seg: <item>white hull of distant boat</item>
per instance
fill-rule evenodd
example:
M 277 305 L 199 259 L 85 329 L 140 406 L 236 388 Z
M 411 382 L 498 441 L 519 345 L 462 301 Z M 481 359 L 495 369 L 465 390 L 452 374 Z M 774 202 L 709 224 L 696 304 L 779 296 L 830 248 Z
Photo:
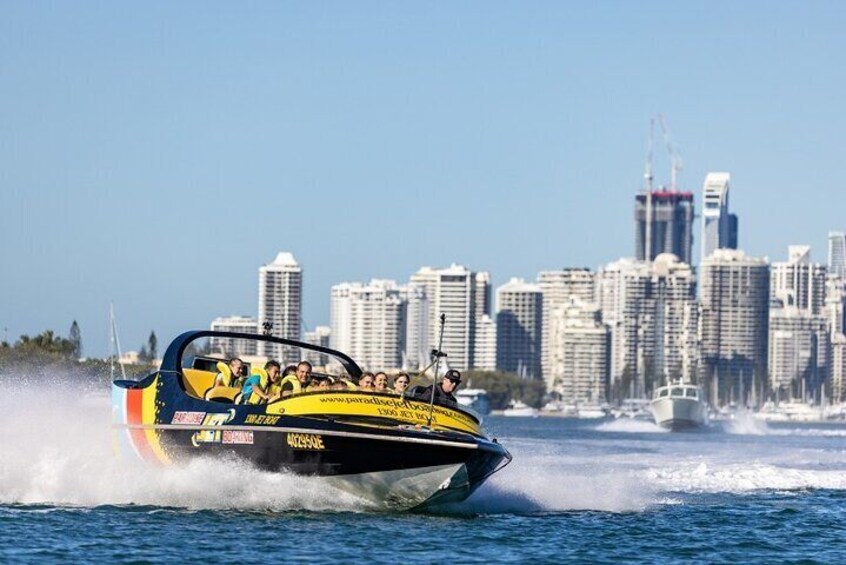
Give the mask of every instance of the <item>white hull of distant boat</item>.
M 678 431 L 700 427 L 707 423 L 707 408 L 702 399 L 701 389 L 697 386 L 689 384 L 673 384 L 673 385 L 657 388 L 652 404 L 652 411 L 655 422 L 660 426 L 674 431 Z
M 487 393 L 484 389 L 465 389 L 459 391 L 455 394 L 458 404 L 470 408 L 477 413 L 481 415 L 487 415 L 491 412 L 489 399 Z
M 772 422 L 815 422 L 824 420 L 824 413 L 822 409 L 799 401 L 790 401 L 777 404 L 770 402 L 765 403 L 760 410 L 755 415 L 756 419 Z
M 503 416 L 512 417 L 538 417 L 539 411 L 535 408 L 531 407 L 520 401 L 515 402 L 517 403 L 511 403 L 507 409 L 503 412 Z

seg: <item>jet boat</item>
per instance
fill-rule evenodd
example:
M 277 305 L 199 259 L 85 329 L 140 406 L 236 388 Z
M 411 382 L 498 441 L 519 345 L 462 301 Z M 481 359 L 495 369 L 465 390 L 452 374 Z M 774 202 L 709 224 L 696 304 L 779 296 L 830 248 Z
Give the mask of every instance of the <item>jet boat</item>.
M 339 390 L 299 391 L 267 404 L 237 404 L 238 389 L 214 386 L 217 373 L 206 356 L 194 365 L 185 351 L 192 341 L 212 337 L 261 341 L 323 353 L 337 360 L 349 376 L 357 380 L 363 371 L 349 356 L 329 348 L 271 336 L 211 331 L 189 331 L 177 337 L 167 348 L 160 368 L 140 381 L 116 380 L 112 386 L 113 426 L 122 449 L 156 464 L 170 464 L 196 457 L 240 457 L 265 470 L 322 477 L 332 485 L 390 509 L 407 510 L 466 499 L 489 477 L 512 461 L 511 453 L 495 440 L 486 436 L 478 414 L 457 404 L 430 404 L 430 398 L 351 389 Z

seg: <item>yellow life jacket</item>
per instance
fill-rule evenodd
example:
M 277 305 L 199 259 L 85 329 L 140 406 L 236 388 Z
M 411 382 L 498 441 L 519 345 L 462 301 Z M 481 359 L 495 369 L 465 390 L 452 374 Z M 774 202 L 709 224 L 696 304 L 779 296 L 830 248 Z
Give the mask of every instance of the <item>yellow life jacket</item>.
M 215 365 L 219 372 L 214 381 L 217 382 L 217 377 L 222 376 L 221 383 L 222 381 L 222 386 L 228 387 L 232 386 L 232 375 L 231 370 L 227 363 L 220 361 Z
M 267 373 L 263 368 L 256 367 L 252 369 L 252 376 L 256 375 L 260 377 L 258 388 L 263 392 L 268 390 L 269 377 Z M 246 400 L 246 404 L 254 405 L 259 404 L 265 400 L 252 392 Z
M 287 384 L 292 384 L 292 393 L 297 394 L 302 391 L 302 387 L 300 382 L 296 375 L 288 375 L 281 380 L 278 386 L 280 391 Z

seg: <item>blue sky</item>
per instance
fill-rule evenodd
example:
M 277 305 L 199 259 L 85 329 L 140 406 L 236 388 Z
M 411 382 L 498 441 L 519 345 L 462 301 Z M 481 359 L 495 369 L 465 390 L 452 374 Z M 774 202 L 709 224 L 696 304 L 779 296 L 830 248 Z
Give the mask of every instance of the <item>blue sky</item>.
M 0 9 L 0 323 L 11 339 L 51 327 L 65 334 L 73 319 L 79 320 L 87 354 L 102 355 L 108 351 L 108 302 L 114 301 L 125 349 L 137 348 L 153 328 L 163 344 L 184 328 L 205 327 L 215 315 L 256 314 L 257 268 L 281 250 L 292 251 L 304 268 L 304 318 L 309 327 L 328 322 L 328 288 L 339 281 L 380 277 L 404 280 L 422 265 L 446 265 L 453 261 L 491 272 L 497 286 L 512 276 L 534 278 L 538 270 L 601 264 L 633 253 L 633 196 L 642 179 L 649 116 L 662 111 L 684 162 L 679 185 L 698 194 L 707 171 L 724 170 L 732 173 L 732 208 L 741 218 L 740 244 L 748 253 L 780 260 L 790 243 L 810 243 L 816 260 L 825 261 L 827 230 L 846 229 L 843 165 L 846 155 L 844 4 L 836 2 L 442 2 L 434 3 L 1 2 Z M 669 160 L 660 145 L 656 148 L 656 182 L 669 182 Z

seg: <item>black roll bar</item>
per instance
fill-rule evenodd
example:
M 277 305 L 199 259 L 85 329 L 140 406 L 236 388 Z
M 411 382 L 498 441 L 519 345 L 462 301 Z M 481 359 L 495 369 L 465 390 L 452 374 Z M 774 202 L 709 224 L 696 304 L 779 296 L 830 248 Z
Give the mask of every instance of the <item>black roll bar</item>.
M 195 340 L 207 337 L 217 337 L 235 339 L 244 339 L 267 342 L 296 347 L 329 355 L 338 360 L 351 378 L 357 380 L 361 377 L 362 370 L 353 359 L 343 353 L 329 348 L 288 339 L 265 335 L 205 330 L 192 330 L 183 333 L 178 336 L 169 344 L 162 361 L 160 372 L 181 373 L 183 354 L 188 345 Z

